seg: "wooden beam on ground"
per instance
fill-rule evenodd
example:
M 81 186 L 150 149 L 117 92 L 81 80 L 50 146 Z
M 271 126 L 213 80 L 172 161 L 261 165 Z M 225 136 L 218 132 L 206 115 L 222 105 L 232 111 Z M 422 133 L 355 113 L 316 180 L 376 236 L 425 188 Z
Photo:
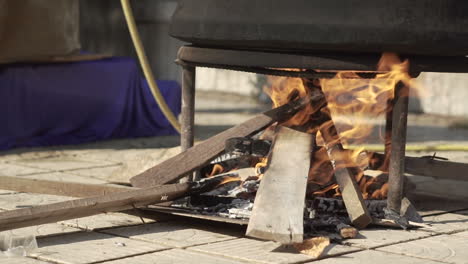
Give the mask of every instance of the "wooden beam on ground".
M 105 195 L 110 193 L 121 192 L 136 189 L 131 187 L 115 185 L 93 184 L 86 184 L 71 182 L 54 181 L 38 179 L 34 179 L 19 177 L 0 176 L 0 189 L 9 190 L 20 192 L 24 192 L 44 194 L 77 197 L 87 197 Z
M 303 220 L 304 202 L 306 190 L 308 174 L 313 146 L 314 135 L 300 132 L 292 129 L 280 126 L 277 130 L 276 136 L 269 159 L 269 163 L 266 171 L 262 179 L 258 190 L 256 196 L 246 235 L 257 238 L 276 241 L 285 244 L 299 243 L 303 241 Z
M 243 137 L 255 134 L 276 122 L 283 122 L 291 117 L 306 105 L 317 100 L 321 100 L 322 95 L 312 95 L 312 96 L 300 99 L 294 101 L 256 116 L 249 120 L 239 125 L 233 127 L 212 137 L 165 161 L 130 179 L 132 186 L 141 188 L 174 182 L 184 176 L 200 168 L 218 155 L 224 151 L 226 140 L 235 137 Z
M 421 176 L 426 176 L 441 179 L 464 181 L 468 181 L 468 164 L 455 162 L 438 160 L 427 157 L 422 158 L 416 157 L 405 157 L 405 173 Z M 386 158 L 383 154 L 377 153 L 368 152 L 369 158 L 369 164 L 370 168 L 375 169 L 379 168 Z
M 182 196 L 190 190 L 190 183 L 165 185 L 142 189 L 111 193 L 101 196 L 71 200 L 67 201 L 21 209 L 0 212 L 0 231 L 56 222 L 66 220 L 94 215 L 102 213 L 120 211 L 135 208 L 143 207 L 149 205 L 172 200 Z

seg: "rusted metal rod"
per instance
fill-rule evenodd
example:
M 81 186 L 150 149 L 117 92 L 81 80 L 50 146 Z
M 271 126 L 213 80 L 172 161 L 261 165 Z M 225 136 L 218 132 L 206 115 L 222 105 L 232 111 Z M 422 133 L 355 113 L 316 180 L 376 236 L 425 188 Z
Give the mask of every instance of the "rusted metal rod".
M 193 146 L 194 142 L 194 128 L 195 94 L 195 67 L 186 65 L 183 65 L 182 82 L 182 96 L 181 119 L 181 144 L 182 152 Z
M 405 158 L 406 138 L 407 126 L 409 85 L 408 86 L 400 82 L 395 86 L 394 93 L 394 102 L 392 120 L 392 125 L 391 148 L 389 168 L 389 186 L 387 202 L 388 200 L 388 208 L 396 212 L 400 212 L 401 202 L 403 195 L 404 174 L 405 164 L 404 165 Z

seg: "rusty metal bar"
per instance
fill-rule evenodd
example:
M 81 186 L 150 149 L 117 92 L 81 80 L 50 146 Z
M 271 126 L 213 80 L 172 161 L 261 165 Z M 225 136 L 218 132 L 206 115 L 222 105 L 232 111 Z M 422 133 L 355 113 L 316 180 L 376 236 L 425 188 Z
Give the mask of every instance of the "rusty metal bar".
M 190 148 L 194 145 L 194 126 L 195 104 L 195 85 L 196 71 L 194 66 L 186 65 L 181 65 L 183 69 L 182 78 L 182 94 L 181 117 L 181 133 L 180 137 L 181 145 L 181 150 L 185 151 Z M 193 174 L 188 175 L 181 180 L 181 182 L 192 181 L 196 180 L 200 177 L 198 172 L 194 172 Z
M 388 200 L 388 208 L 396 212 L 400 212 L 402 196 L 403 196 L 404 173 L 405 165 L 404 163 L 405 159 L 406 137 L 407 127 L 408 105 L 409 86 L 408 86 L 400 82 L 395 86 L 394 93 L 394 99 L 392 121 L 391 150 L 389 168 L 389 188 L 387 202 Z
M 182 152 L 193 146 L 194 140 L 194 127 L 195 87 L 195 67 L 186 65 L 183 65 L 182 82 L 182 96 L 181 119 L 181 144 Z

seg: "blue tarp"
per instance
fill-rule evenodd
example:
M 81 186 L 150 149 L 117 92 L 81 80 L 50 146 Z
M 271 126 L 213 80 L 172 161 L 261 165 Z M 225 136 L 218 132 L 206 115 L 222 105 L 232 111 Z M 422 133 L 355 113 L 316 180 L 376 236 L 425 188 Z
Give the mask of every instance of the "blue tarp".
M 35 64 L 14 64 L 0 66 L 0 150 L 21 147 L 74 144 L 114 138 L 173 135 L 177 133 L 165 118 L 153 98 L 146 81 L 142 77 L 138 67 L 132 58 L 117 57 L 102 60 L 67 63 Z M 157 81 L 158 85 L 169 106 L 177 116 L 180 112 L 180 87 L 176 81 Z

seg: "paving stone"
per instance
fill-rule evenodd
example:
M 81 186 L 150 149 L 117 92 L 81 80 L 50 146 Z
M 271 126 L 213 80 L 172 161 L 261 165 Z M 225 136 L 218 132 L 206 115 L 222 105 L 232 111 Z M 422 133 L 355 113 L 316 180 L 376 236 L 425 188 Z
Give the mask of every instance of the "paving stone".
M 81 169 L 69 171 L 69 173 L 76 175 L 83 176 L 89 179 L 99 180 L 101 181 L 110 182 L 110 177 L 115 170 L 119 169 L 123 165 L 113 165 L 115 166 L 111 166 L 94 168 Z
M 468 239 L 468 231 L 464 231 L 466 232 L 461 232 L 452 234 L 452 235 L 459 236 L 463 237 Z
M 13 193 L 1 195 L 0 204 L 0 209 L 10 210 L 38 205 L 59 202 L 67 200 L 75 199 L 71 197 L 58 196 L 54 195 L 36 194 L 26 193 Z
M 360 230 L 358 237 L 353 239 L 349 239 L 345 240 L 345 244 L 365 248 L 373 248 L 385 245 L 407 241 L 419 238 L 427 237 L 432 234 L 428 232 L 411 230 L 410 231 L 387 229 L 368 228 L 364 230 Z
M 245 238 L 240 238 L 238 239 L 202 245 L 188 248 L 189 250 L 222 256 L 259 263 L 291 263 L 302 262 L 315 259 L 314 257 L 299 253 L 292 247 L 285 247 L 278 243 L 270 241 L 263 241 Z M 331 244 L 326 250 L 323 255 L 324 256 L 340 255 L 349 252 L 353 252 L 361 249 L 334 244 Z
M 175 148 L 164 149 L 160 149 L 149 151 L 142 152 L 132 153 L 132 155 L 127 155 L 127 159 L 124 161 L 122 166 L 114 171 L 112 173 L 109 177 L 109 182 L 129 182 L 132 177 L 139 174 L 169 158 L 174 156 L 180 153 L 180 147 L 173 147 Z
M 468 211 L 461 211 L 463 212 L 449 213 L 439 215 L 422 217 L 425 223 L 431 225 L 431 229 L 422 229 L 429 231 L 439 233 L 447 233 L 468 230 Z
M 82 230 L 68 226 L 63 225 L 54 223 L 50 223 L 52 224 L 47 224 L 41 225 L 22 228 L 0 232 L 0 235 L 4 234 L 16 236 L 34 236 L 38 238 L 62 234 L 78 232 L 82 231 Z
M 124 226 L 141 225 L 142 223 L 141 219 L 138 216 L 121 213 L 105 213 L 107 214 L 102 214 L 86 217 L 68 220 L 60 222 L 65 225 L 88 230 L 92 230 Z M 156 220 L 145 217 L 142 217 L 145 223 L 152 223 Z
M 77 232 L 81 232 L 81 229 L 76 228 L 69 226 L 63 225 L 56 223 L 49 223 L 51 224 L 46 224 L 34 226 L 27 227 L 11 230 L 4 231 L 0 232 L 0 236 L 4 234 L 8 235 L 17 236 L 29 236 L 31 235 L 37 237 L 43 237 L 61 234 Z M 0 212 L 5 210 L 0 209 Z
M 214 264 L 235 264 L 244 263 L 246 262 L 236 261 L 236 260 L 219 257 L 180 249 L 172 249 L 149 254 L 142 255 L 118 260 L 112 261 L 113 264 L 125 264 L 129 263 L 136 264 L 143 264 L 152 263 L 163 264 L 186 263 L 191 263 Z
M 0 195 L 9 195 L 11 194 L 18 193 L 16 192 L 17 191 L 7 190 L 0 189 Z M 1 199 L 1 197 L 3 196 L 0 196 L 0 201 Z
M 1 254 L 3 253 L 0 253 L 0 263 L 3 264 L 42 264 L 51 263 L 49 262 L 42 261 L 27 257 L 6 257 Z
M 103 232 L 136 239 L 163 244 L 178 248 L 217 242 L 237 238 L 234 236 L 225 234 L 201 229 L 191 225 L 171 222 L 172 223 L 156 223 L 131 227 L 127 227 L 104 230 Z
M 18 176 L 32 174 L 48 172 L 50 170 L 35 168 L 9 163 L 6 163 L 0 162 L 0 176 Z
M 390 253 L 371 250 L 367 250 L 344 255 L 311 262 L 308 263 L 325 264 L 353 264 L 357 263 L 362 264 L 391 263 L 406 264 L 435 264 L 440 262 L 430 261 L 431 260 L 417 258 Z
M 12 161 L 16 164 L 30 167 L 50 170 L 57 171 L 62 171 L 80 169 L 96 167 L 102 166 L 106 166 L 115 165 L 115 163 L 104 161 L 97 161 L 87 160 L 73 156 L 53 156 L 36 159 L 23 159 Z
M 89 184 L 105 184 L 108 182 L 106 181 L 90 177 L 80 176 L 70 172 L 50 172 L 48 173 L 34 174 L 32 175 L 22 176 L 22 178 L 36 179 L 45 180 L 55 181 L 66 182 L 71 182 Z
M 119 237 L 116 237 L 104 234 L 92 232 L 82 232 L 77 233 L 39 239 L 38 244 L 39 248 L 30 255 L 41 260 L 62 263 L 92 263 L 96 262 L 122 258 L 166 249 L 168 248 L 160 245 Z
M 441 235 L 432 237 L 384 247 L 378 249 L 378 250 L 422 258 L 449 263 L 468 263 L 468 240 L 462 236 L 446 235 Z

